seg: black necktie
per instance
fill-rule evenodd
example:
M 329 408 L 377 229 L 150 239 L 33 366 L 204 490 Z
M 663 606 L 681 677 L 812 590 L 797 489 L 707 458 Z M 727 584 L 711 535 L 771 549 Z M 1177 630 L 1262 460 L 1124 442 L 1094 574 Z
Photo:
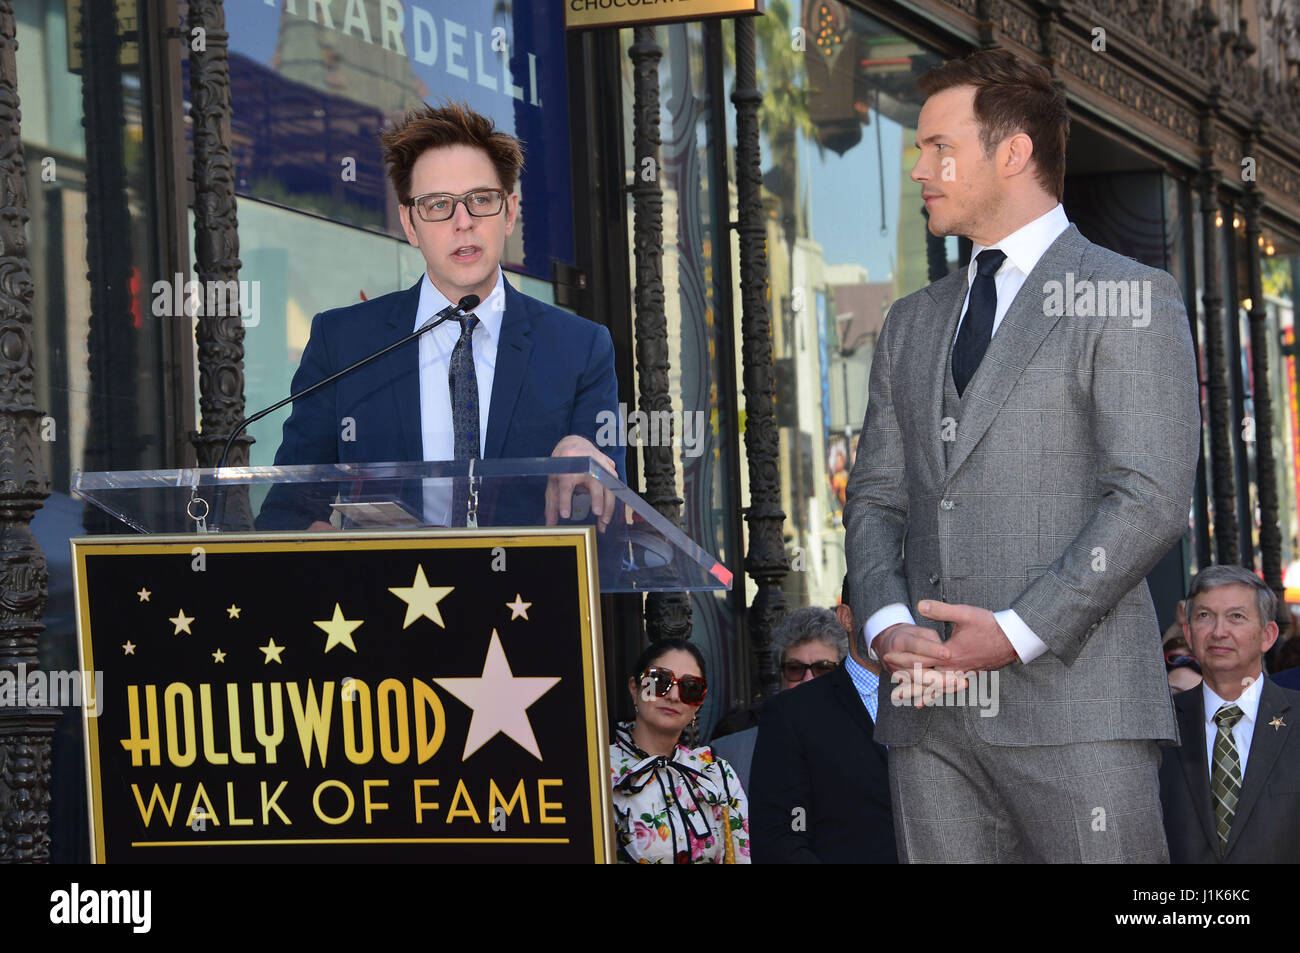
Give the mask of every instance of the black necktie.
M 480 459 L 480 421 L 478 388 L 472 346 L 472 334 L 479 320 L 474 314 L 456 316 L 461 326 L 461 334 L 451 354 L 449 364 L 449 389 L 452 408 L 454 436 L 454 461 Z M 469 483 L 465 478 L 454 478 L 451 523 L 456 526 L 466 525 L 469 497 Z
M 976 260 L 977 274 L 972 283 L 967 310 L 963 318 L 952 355 L 952 375 L 957 392 L 960 397 L 977 370 L 990 342 L 997 305 L 996 289 L 994 276 L 1006 258 L 1006 254 L 999 249 L 987 249 L 978 255 Z

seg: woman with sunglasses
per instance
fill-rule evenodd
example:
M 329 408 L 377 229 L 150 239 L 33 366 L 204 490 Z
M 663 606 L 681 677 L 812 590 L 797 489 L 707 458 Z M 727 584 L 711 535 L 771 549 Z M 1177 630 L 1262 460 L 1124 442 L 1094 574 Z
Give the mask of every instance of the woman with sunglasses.
M 651 645 L 638 660 L 628 685 L 636 713 L 635 721 L 618 724 L 610 751 L 619 863 L 750 863 L 748 808 L 745 793 L 727 761 L 714 757 L 709 747 L 690 748 L 680 743 L 683 730 L 692 723 L 708 691 L 703 656 L 694 644 L 684 639 L 665 639 Z

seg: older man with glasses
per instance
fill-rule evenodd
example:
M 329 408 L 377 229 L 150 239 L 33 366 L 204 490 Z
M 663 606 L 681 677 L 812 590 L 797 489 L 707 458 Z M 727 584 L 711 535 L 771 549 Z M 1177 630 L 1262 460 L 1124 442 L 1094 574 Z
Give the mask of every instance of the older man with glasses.
M 817 607 L 804 607 L 789 613 L 772 632 L 772 653 L 780 659 L 781 687 L 782 692 L 838 669 L 848 647 L 846 634 L 833 611 Z M 715 739 L 711 744 L 714 752 L 729 761 L 747 791 L 749 786 L 750 770 L 759 728 L 755 726 Z M 752 720 L 753 714 L 745 713 Z

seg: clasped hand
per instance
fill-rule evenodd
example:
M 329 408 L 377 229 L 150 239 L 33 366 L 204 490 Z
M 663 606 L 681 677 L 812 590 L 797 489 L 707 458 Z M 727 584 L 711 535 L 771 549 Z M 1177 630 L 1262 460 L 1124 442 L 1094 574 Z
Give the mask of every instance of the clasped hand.
M 990 610 L 964 604 L 949 604 L 935 600 L 922 600 L 917 607 L 921 615 L 936 621 L 953 623 L 953 634 L 945 643 L 933 629 L 900 622 L 878 633 L 874 645 L 876 653 L 891 676 L 891 699 L 896 703 L 910 703 L 919 708 L 932 703 L 940 696 L 965 689 L 971 675 L 977 671 L 996 670 L 1018 659 L 1018 655 Z

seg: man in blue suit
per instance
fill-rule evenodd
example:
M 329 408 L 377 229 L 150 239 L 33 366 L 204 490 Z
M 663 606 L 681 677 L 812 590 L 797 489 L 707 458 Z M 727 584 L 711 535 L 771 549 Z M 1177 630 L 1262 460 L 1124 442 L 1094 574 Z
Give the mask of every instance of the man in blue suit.
M 491 120 L 456 104 L 414 111 L 382 137 L 385 161 L 399 201 L 399 213 L 408 242 L 422 251 L 428 270 L 412 288 L 316 315 L 292 388 L 294 393 L 403 337 L 470 294 L 481 300 L 469 319 L 451 319 L 408 344 L 296 402 L 285 426 L 275 465 L 318 463 L 566 456 L 589 456 L 611 472 L 624 476 L 624 447 L 609 445 L 607 455 L 594 445 L 602 423 L 617 418 L 618 395 L 611 338 L 606 328 L 521 294 L 505 281 L 499 262 L 519 211 L 514 185 L 523 160 L 519 140 L 493 128 Z M 257 522 L 260 528 L 327 528 L 330 511 L 326 498 L 277 487 L 268 497 Z M 612 494 L 589 476 L 552 479 L 545 493 L 546 522 L 569 517 L 573 489 L 585 483 L 600 530 L 608 525 L 614 510 Z M 439 523 L 452 516 L 451 487 L 424 488 L 422 504 L 426 520 Z

